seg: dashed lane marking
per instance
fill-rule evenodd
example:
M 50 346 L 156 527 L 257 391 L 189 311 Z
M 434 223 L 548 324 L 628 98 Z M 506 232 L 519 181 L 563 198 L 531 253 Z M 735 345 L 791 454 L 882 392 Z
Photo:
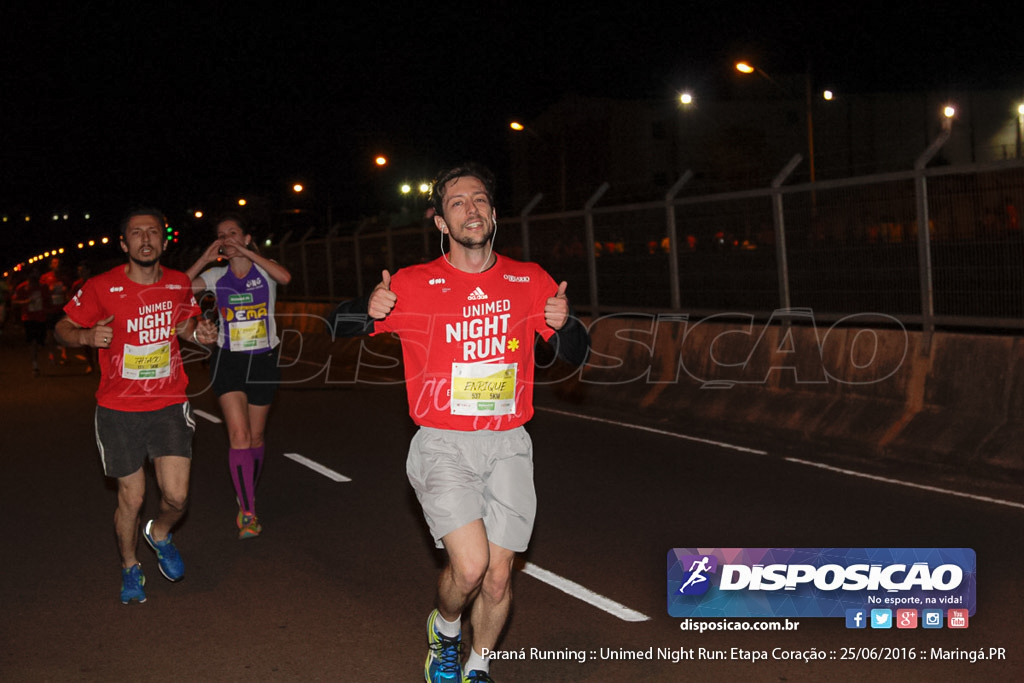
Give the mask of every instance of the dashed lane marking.
M 622 620 L 630 622 L 649 621 L 650 617 L 594 592 L 579 584 L 559 576 L 534 564 L 527 562 L 522 570 L 523 573 L 541 581 L 567 594 L 602 610 Z
M 337 482 L 348 482 L 353 480 L 341 474 L 314 461 L 299 454 L 293 453 L 284 453 L 284 456 L 315 471 L 324 476 Z

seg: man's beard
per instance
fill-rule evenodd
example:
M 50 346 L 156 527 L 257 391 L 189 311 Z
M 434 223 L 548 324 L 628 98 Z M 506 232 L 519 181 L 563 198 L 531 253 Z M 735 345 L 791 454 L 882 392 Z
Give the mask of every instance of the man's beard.
M 464 233 L 457 237 L 453 235 L 449 231 L 449 238 L 468 249 L 482 249 L 487 247 L 493 238 L 494 232 L 494 224 L 489 222 L 489 229 L 485 232 L 480 233 L 476 235 Z
M 161 257 L 157 256 L 148 260 L 140 260 L 133 256 L 129 255 L 129 260 L 134 264 L 140 267 L 147 268 L 156 265 Z

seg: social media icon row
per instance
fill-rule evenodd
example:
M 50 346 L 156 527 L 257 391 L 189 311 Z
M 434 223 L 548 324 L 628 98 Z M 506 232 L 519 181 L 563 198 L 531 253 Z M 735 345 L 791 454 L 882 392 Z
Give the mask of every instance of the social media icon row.
M 875 629 L 890 629 L 894 627 L 900 629 L 916 629 L 919 625 L 923 628 L 930 629 L 943 629 L 944 621 L 943 609 L 924 609 L 919 612 L 915 609 L 897 609 L 894 616 L 892 609 L 846 609 L 846 627 L 856 629 L 871 627 Z M 959 629 L 968 628 L 969 614 L 967 609 L 950 609 L 946 615 L 946 628 Z

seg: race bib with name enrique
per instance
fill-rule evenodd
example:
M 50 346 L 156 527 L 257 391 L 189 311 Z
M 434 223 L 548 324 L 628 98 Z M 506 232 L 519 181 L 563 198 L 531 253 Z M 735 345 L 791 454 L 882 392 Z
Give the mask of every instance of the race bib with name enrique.
M 515 413 L 515 391 L 517 364 L 487 363 L 452 363 L 451 397 L 450 408 L 452 415 L 482 416 L 510 415 Z

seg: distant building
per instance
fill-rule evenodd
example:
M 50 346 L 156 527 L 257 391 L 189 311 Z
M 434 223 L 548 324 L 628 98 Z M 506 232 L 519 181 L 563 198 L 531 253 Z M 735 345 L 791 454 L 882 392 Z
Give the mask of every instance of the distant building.
M 686 191 L 708 193 L 765 187 L 796 153 L 804 158 L 790 182 L 809 182 L 810 172 L 806 97 L 784 97 L 760 87 L 742 97 L 735 93 L 717 100 L 695 100 L 687 106 L 677 101 L 625 101 L 569 95 L 550 107 L 511 140 L 512 207 L 517 211 L 539 192 L 545 196 L 537 211 L 578 210 L 604 181 L 611 185 L 601 204 L 658 200 L 686 170 L 695 174 Z M 945 104 L 956 106 L 952 136 L 932 164 L 966 164 L 1021 156 L 1021 93 L 989 90 L 943 94 L 932 92 L 871 93 L 822 99 L 819 92 L 811 104 L 816 181 L 912 169 L 915 160 L 941 131 Z M 799 76 L 790 91 L 803 93 Z

